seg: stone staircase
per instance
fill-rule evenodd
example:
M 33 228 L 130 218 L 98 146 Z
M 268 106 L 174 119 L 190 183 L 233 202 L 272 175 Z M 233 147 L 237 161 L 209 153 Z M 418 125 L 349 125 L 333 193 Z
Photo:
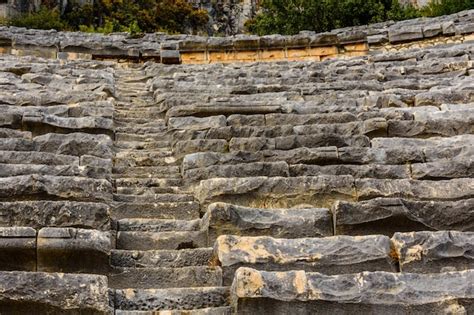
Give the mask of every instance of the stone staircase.
M 154 104 L 153 94 L 147 84 L 148 77 L 142 67 L 129 67 L 116 70 L 117 86 L 117 104 L 114 118 L 116 131 L 114 144 L 116 152 L 113 173 L 115 184 L 114 204 L 112 216 L 117 223 L 116 249 L 111 252 L 112 273 L 109 277 L 109 287 L 115 289 L 116 314 L 135 314 L 135 311 L 147 311 L 151 313 L 164 310 L 171 310 L 175 312 L 194 310 L 192 314 L 226 314 L 230 313 L 228 288 L 222 287 L 222 272 L 220 267 L 209 266 L 213 247 L 208 247 L 207 232 L 201 228 L 199 204 L 185 186 L 181 174 L 181 165 L 172 152 L 172 146 L 164 114 Z

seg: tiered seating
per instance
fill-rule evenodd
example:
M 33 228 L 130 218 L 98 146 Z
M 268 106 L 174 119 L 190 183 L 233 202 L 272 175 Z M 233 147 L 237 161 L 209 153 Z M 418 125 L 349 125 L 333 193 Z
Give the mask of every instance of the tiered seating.
M 464 313 L 473 311 L 474 185 L 472 162 L 474 137 L 473 43 L 456 44 L 330 61 L 165 66 L 160 64 L 124 65 L 93 61 L 62 62 L 31 58 L 0 57 L 1 108 L 0 131 L 0 271 L 0 311 L 29 313 L 36 308 L 52 313 L 104 313 L 113 310 L 120 315 L 179 314 L 229 314 L 398 313 Z
M 232 285 L 233 309 L 244 314 L 289 312 L 293 308 L 302 313 L 349 312 L 358 307 L 369 312 L 394 311 L 422 313 L 438 309 L 470 309 L 472 294 L 468 269 L 472 269 L 472 234 L 474 186 L 472 168 L 473 99 L 471 72 L 472 44 L 465 43 L 337 61 L 185 66 L 166 66 L 151 64 L 144 68 L 168 129 L 167 135 L 176 163 L 181 166 L 181 188 L 193 193 L 200 206 L 200 222 L 193 216 L 182 217 L 173 224 L 173 244 L 183 244 L 183 235 L 187 235 L 190 247 L 215 246 L 211 265 L 222 267 L 223 285 Z M 142 249 L 152 241 L 156 249 L 169 240 L 164 232 L 159 236 L 154 232 L 132 246 Z M 416 298 L 395 300 L 388 294 L 402 283 L 407 283 Z M 350 277 L 368 282 L 353 289 L 360 293 L 345 299 L 343 291 Z M 422 288 L 436 282 L 446 286 L 444 291 L 431 295 Z M 385 296 L 378 298 L 370 286 L 380 287 Z M 336 293 L 330 298 L 331 286 L 325 281 L 334 281 Z M 140 253 L 147 262 L 152 253 Z M 429 272 L 436 274 L 423 276 L 417 274 Z
M 0 59 L 0 107 L 2 113 L 0 119 L 0 312 L 7 314 L 33 313 L 64 314 L 106 314 L 110 312 L 107 278 L 98 274 L 106 275 L 109 271 L 109 260 L 112 243 L 111 223 L 109 214 L 112 197 L 113 119 L 114 101 L 112 97 L 115 85 L 111 64 L 91 62 L 69 63 L 32 58 L 15 58 L 3 55 Z M 97 275 L 77 275 L 87 273 Z

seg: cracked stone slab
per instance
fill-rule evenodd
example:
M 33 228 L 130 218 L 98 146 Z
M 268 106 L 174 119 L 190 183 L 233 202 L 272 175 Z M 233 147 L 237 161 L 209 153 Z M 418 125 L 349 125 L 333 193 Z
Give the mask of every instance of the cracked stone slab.
M 474 271 L 470 270 L 457 272 L 426 274 L 378 272 L 365 272 L 353 274 L 335 275 L 326 275 L 314 272 L 297 271 L 277 272 L 258 271 L 250 268 L 240 268 L 237 272 L 231 289 L 233 300 L 233 304 L 239 314 L 258 314 L 263 313 L 280 314 L 297 313 L 326 314 L 330 312 L 338 314 L 350 313 L 377 314 L 385 313 L 396 314 L 444 314 L 455 313 L 464 314 L 473 310 L 474 288 Z
M 474 232 L 444 231 L 434 232 L 420 231 L 422 232 L 400 233 L 395 233 L 391 240 L 399 260 L 401 272 L 432 273 L 447 271 L 458 271 L 474 269 Z
M 396 271 L 391 254 L 390 241 L 388 237 L 380 235 L 360 236 L 355 237 L 347 236 L 340 236 L 317 238 L 280 239 L 264 236 L 252 237 L 224 235 L 217 238 L 214 248 L 214 258 L 223 269 L 224 284 L 230 284 L 236 269 L 243 266 L 263 270 L 298 270 L 315 271 L 327 274 L 338 274 L 367 271 Z
M 233 235 L 260 236 L 264 235 L 281 238 L 319 237 L 332 235 L 332 216 L 328 209 L 302 207 L 285 209 L 278 208 L 264 209 L 252 208 L 223 203 L 214 203 L 210 205 L 202 220 L 203 229 L 208 230 L 208 243 L 211 247 L 219 235 Z

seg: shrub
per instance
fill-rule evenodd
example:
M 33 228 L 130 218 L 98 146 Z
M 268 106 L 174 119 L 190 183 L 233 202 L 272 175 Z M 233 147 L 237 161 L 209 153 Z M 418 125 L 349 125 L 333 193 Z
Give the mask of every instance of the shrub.
M 8 22 L 8 24 L 14 26 L 30 28 L 39 29 L 52 29 L 61 30 L 67 28 L 67 24 L 63 22 L 57 9 L 49 9 L 43 5 L 39 11 L 31 13 L 21 15 L 11 18 Z
M 433 0 L 426 8 L 418 9 L 411 5 L 402 5 L 396 0 L 263 0 L 261 4 L 261 12 L 253 19 L 247 22 L 246 26 L 249 32 L 260 35 L 272 34 L 276 33 L 288 35 L 295 34 L 303 30 L 322 32 L 336 28 L 354 26 L 389 20 L 401 20 L 410 19 L 422 16 L 436 16 L 454 13 L 463 10 L 474 8 L 474 0 Z

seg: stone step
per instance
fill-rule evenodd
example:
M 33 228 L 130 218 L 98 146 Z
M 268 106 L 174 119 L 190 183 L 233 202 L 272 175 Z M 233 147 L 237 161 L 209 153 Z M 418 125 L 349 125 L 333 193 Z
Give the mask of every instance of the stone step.
M 176 186 L 170 185 L 171 186 L 155 187 L 120 187 L 116 187 L 117 194 L 128 195 L 142 195 L 163 194 L 185 194 L 189 192 L 185 190 L 180 186 Z
M 111 214 L 115 219 L 136 218 L 172 219 L 179 220 L 189 220 L 198 219 L 200 216 L 200 207 L 199 203 L 191 201 L 186 202 L 167 202 L 145 203 L 141 203 L 133 202 L 129 203 L 125 202 L 114 202 L 111 208 Z
M 114 118 L 114 122 L 124 124 L 124 123 L 132 125 L 137 125 L 146 126 L 146 124 L 153 124 L 157 126 L 162 126 L 166 122 L 162 119 L 156 119 L 140 118 L 136 118 L 130 117 L 132 118 L 125 117 L 121 117 L 123 118 Z
M 178 231 L 196 231 L 200 230 L 201 226 L 201 220 L 192 220 L 188 221 L 184 220 L 167 220 L 151 219 L 133 218 L 128 219 L 122 219 L 118 221 L 118 231 L 125 231 L 148 232 L 155 232 Z
M 115 131 L 118 133 L 135 134 L 140 135 L 159 134 L 166 131 L 166 128 L 159 125 L 158 123 L 156 127 L 150 126 L 148 127 L 140 125 L 136 126 L 131 126 L 127 124 L 126 125 L 117 127 L 115 127 Z
M 359 236 L 352 237 L 348 236 L 338 236 L 317 238 L 280 239 L 263 236 L 259 237 L 243 237 L 228 235 L 224 235 L 217 238 L 214 247 L 214 260 L 222 267 L 224 275 L 224 284 L 231 284 L 235 271 L 240 267 L 249 267 L 261 270 L 285 271 L 290 270 L 302 270 L 318 272 L 329 275 L 368 271 L 397 271 L 396 260 L 392 252 L 390 239 L 386 236 L 379 235 Z
M 213 249 L 211 248 L 197 248 L 195 249 L 165 250 L 149 250 L 145 251 L 133 250 L 111 250 L 111 265 L 119 267 L 140 268 L 153 268 L 157 267 L 178 268 L 192 266 L 209 266 L 212 257 Z
M 140 289 L 167 288 L 201 287 L 214 286 L 222 286 L 222 270 L 218 267 L 194 266 L 189 267 L 173 268 L 135 268 L 117 267 L 113 268 L 112 272 L 108 275 L 109 287 L 115 289 L 125 289 L 129 288 Z
M 162 113 L 158 111 L 142 110 L 116 110 L 114 114 L 114 120 L 120 121 L 123 118 L 131 118 L 146 119 L 150 120 L 155 119 L 160 119 L 163 115 Z
M 334 204 L 332 209 L 335 219 L 335 234 L 356 235 L 379 234 L 390 236 L 397 232 L 406 232 L 432 230 L 447 230 L 472 231 L 474 226 L 474 212 L 465 209 L 474 209 L 474 198 L 465 199 L 456 201 L 444 201 L 432 200 L 420 201 L 402 198 L 376 198 L 365 201 L 353 202 L 338 201 Z
M 129 149 L 138 150 L 155 150 L 159 151 L 160 149 L 163 151 L 169 151 L 171 147 L 171 146 L 170 142 L 165 140 L 161 140 L 149 142 L 139 141 L 134 141 L 118 140 L 114 142 L 114 146 L 116 149 L 123 150 L 131 150 Z
M 242 268 L 237 271 L 232 288 L 232 293 L 236 314 L 291 314 L 298 310 L 304 310 L 296 314 L 457 314 L 465 314 L 473 309 L 474 299 L 473 285 L 474 281 L 474 270 L 458 272 L 424 274 L 379 272 L 368 272 L 329 276 L 320 273 L 303 271 L 273 272 L 259 271 L 249 268 Z
M 171 193 L 155 194 L 148 194 L 137 195 L 123 194 L 113 194 L 113 200 L 119 202 L 130 202 L 143 203 L 166 202 L 185 202 L 194 201 L 194 196 L 190 194 L 175 194 Z
M 115 179 L 115 185 L 117 188 L 121 187 L 138 188 L 165 188 L 170 187 L 181 186 L 183 180 L 174 178 L 136 178 L 130 177 L 126 178 L 122 178 L 124 177 Z M 121 193 L 118 190 L 117 193 Z M 134 193 L 137 194 L 142 194 L 140 193 Z
M 232 315 L 232 307 L 213 307 L 211 308 L 198 309 L 190 310 L 177 310 L 155 311 L 130 311 L 116 310 L 114 315 Z
M 132 167 L 125 166 L 123 167 L 113 167 L 113 177 L 118 178 L 125 178 L 133 176 L 133 178 L 181 178 L 179 166 L 141 166 L 137 167 L 131 166 Z
M 117 249 L 134 250 L 156 250 L 165 249 L 169 250 L 188 249 L 203 247 L 207 247 L 207 231 L 181 231 L 159 232 L 124 231 L 117 232 L 117 241 L 116 245 Z
M 208 243 L 212 246 L 219 235 L 271 236 L 278 238 L 324 237 L 333 235 L 333 230 L 332 215 L 328 209 L 311 208 L 311 207 L 287 209 L 277 209 L 279 208 L 268 209 L 252 208 L 223 203 L 213 203 L 208 207 L 206 212 L 202 219 L 202 228 L 208 231 L 209 235 Z
M 114 165 L 119 167 L 122 166 L 161 166 L 178 164 L 177 159 L 173 155 L 171 151 L 167 151 L 141 150 L 136 151 L 132 149 L 133 150 L 124 150 L 116 153 L 114 160 Z
M 118 289 L 114 291 L 113 297 L 115 308 L 119 310 L 141 310 L 145 311 L 150 310 L 156 311 L 167 310 L 189 310 L 216 307 L 223 307 L 229 305 L 229 287 L 203 287 L 201 288 L 179 288 L 157 289 Z
M 167 141 L 163 141 L 168 139 L 170 137 L 165 133 L 147 134 L 141 135 L 143 134 L 127 133 L 121 133 L 119 132 L 115 134 L 115 143 L 120 142 L 118 143 L 125 142 L 143 142 L 150 143 L 148 142 L 159 143 L 163 143 L 165 144 L 159 147 L 167 146 L 171 146 L 171 144 Z

